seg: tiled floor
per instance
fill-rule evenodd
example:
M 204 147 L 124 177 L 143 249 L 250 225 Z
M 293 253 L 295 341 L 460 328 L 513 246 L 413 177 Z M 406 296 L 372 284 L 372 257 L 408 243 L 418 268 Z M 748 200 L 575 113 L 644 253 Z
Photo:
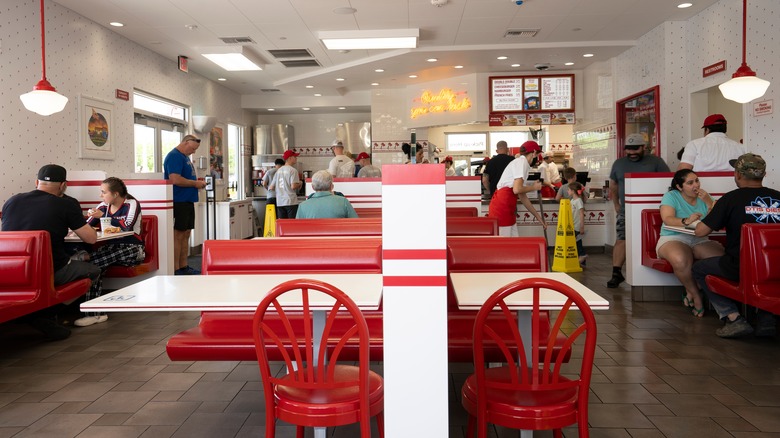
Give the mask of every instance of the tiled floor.
M 8 323 L 0 326 L 0 437 L 263 437 L 264 410 L 256 363 L 244 362 L 171 362 L 164 353 L 167 337 L 197 324 L 197 313 L 112 313 L 107 323 L 85 328 L 75 328 L 70 339 L 51 343 L 42 342 L 38 334 L 26 326 Z M 610 273 L 610 261 L 606 255 L 590 255 L 586 272 L 572 275 L 611 301 L 611 310 L 597 312 L 599 335 L 590 406 L 590 429 L 593 437 L 780 437 L 780 351 L 776 339 L 721 340 L 713 334 L 719 323 L 710 311 L 703 320 L 692 317 L 677 303 L 631 303 L 628 285 L 614 290 L 604 287 Z M 450 437 L 463 437 L 466 420 L 458 399 L 460 386 L 472 368 L 465 364 L 451 364 Z M 331 429 L 332 437 L 351 437 L 359 435 L 353 426 Z M 491 436 L 518 436 L 513 431 L 491 429 Z M 280 437 L 294 436 L 293 427 L 278 427 Z M 576 436 L 575 429 L 568 429 L 565 436 Z

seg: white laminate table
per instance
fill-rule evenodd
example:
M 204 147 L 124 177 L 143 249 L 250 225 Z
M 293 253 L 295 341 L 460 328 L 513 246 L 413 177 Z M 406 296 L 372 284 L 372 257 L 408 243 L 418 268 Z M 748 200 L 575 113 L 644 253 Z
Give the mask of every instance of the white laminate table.
M 105 233 L 98 231 L 97 234 L 97 242 L 103 241 L 110 240 L 132 235 L 135 233 L 132 231 L 125 231 L 114 233 Z M 64 242 L 82 242 L 82 240 L 79 236 L 72 232 L 65 237 Z
M 500 288 L 512 282 L 523 279 L 536 278 L 552 279 L 568 285 L 582 296 L 593 310 L 605 310 L 609 308 L 609 302 L 567 274 L 556 272 L 535 273 L 523 272 L 497 272 L 493 273 L 449 273 L 452 283 L 459 310 L 479 310 L 488 298 Z M 531 294 L 512 294 L 504 300 L 509 307 L 517 312 L 518 327 L 522 338 L 528 338 L 532 335 L 531 322 L 531 315 L 533 303 Z M 558 310 L 566 303 L 566 297 L 548 289 L 540 289 L 540 309 L 545 310 Z M 525 353 L 527 360 L 532 361 L 531 345 L 529 341 L 525 346 Z M 533 431 L 521 430 L 521 438 L 533 437 Z

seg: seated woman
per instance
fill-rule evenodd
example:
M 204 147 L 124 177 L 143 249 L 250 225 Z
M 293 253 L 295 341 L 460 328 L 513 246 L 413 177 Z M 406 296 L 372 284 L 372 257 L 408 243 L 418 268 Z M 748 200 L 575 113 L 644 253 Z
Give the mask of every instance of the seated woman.
M 687 291 L 683 297 L 683 304 L 692 308 L 692 313 L 698 317 L 702 317 L 704 312 L 702 296 L 691 272 L 693 261 L 723 255 L 725 250 L 722 245 L 705 237 L 698 237 L 670 229 L 666 226 L 683 227 L 700 219 L 708 213 L 714 202 L 708 193 L 702 189 L 697 175 L 691 169 L 683 169 L 675 173 L 669 190 L 662 198 L 660 212 L 664 225 L 661 229 L 659 240 L 656 247 L 656 253 L 671 264 L 675 274 Z
M 94 209 L 88 210 L 87 223 L 92 226 L 100 226 L 100 218 L 105 217 L 111 218 L 111 226 L 116 227 L 124 231 L 132 231 L 134 234 L 120 238 L 109 240 L 90 254 L 90 262 L 101 268 L 103 272 L 110 266 L 116 264 L 126 266 L 133 266 L 141 263 L 145 258 L 144 245 L 141 235 L 141 206 L 135 198 L 128 194 L 125 183 L 121 179 L 114 177 L 110 177 L 101 182 L 101 197 L 103 201 Z M 75 321 L 74 325 L 83 327 L 108 320 L 107 314 L 90 313 Z M 97 298 L 92 291 L 96 288 L 91 288 L 86 297 L 87 300 Z M 102 283 L 102 276 L 97 282 Z

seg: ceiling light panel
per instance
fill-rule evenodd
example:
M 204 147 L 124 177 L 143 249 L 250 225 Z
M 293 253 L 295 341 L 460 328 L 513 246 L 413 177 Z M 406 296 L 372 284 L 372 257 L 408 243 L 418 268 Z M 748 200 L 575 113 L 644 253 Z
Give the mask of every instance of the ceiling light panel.
M 416 48 L 419 35 L 419 29 L 385 29 L 383 30 L 358 30 L 336 31 L 322 31 L 318 32 L 318 36 L 329 50 L 383 49 Z
M 265 62 L 262 58 L 247 47 L 243 46 L 225 46 L 221 47 L 202 48 L 197 50 L 206 58 L 228 71 L 254 71 L 263 69 Z

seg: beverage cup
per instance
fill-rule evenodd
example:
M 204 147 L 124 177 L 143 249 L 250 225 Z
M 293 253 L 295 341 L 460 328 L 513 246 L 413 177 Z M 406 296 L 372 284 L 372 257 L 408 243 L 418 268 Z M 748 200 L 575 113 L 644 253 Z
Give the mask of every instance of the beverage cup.
M 111 227 L 111 218 L 109 217 L 102 217 L 100 218 L 101 232 L 103 232 L 104 233 L 106 229 Z

